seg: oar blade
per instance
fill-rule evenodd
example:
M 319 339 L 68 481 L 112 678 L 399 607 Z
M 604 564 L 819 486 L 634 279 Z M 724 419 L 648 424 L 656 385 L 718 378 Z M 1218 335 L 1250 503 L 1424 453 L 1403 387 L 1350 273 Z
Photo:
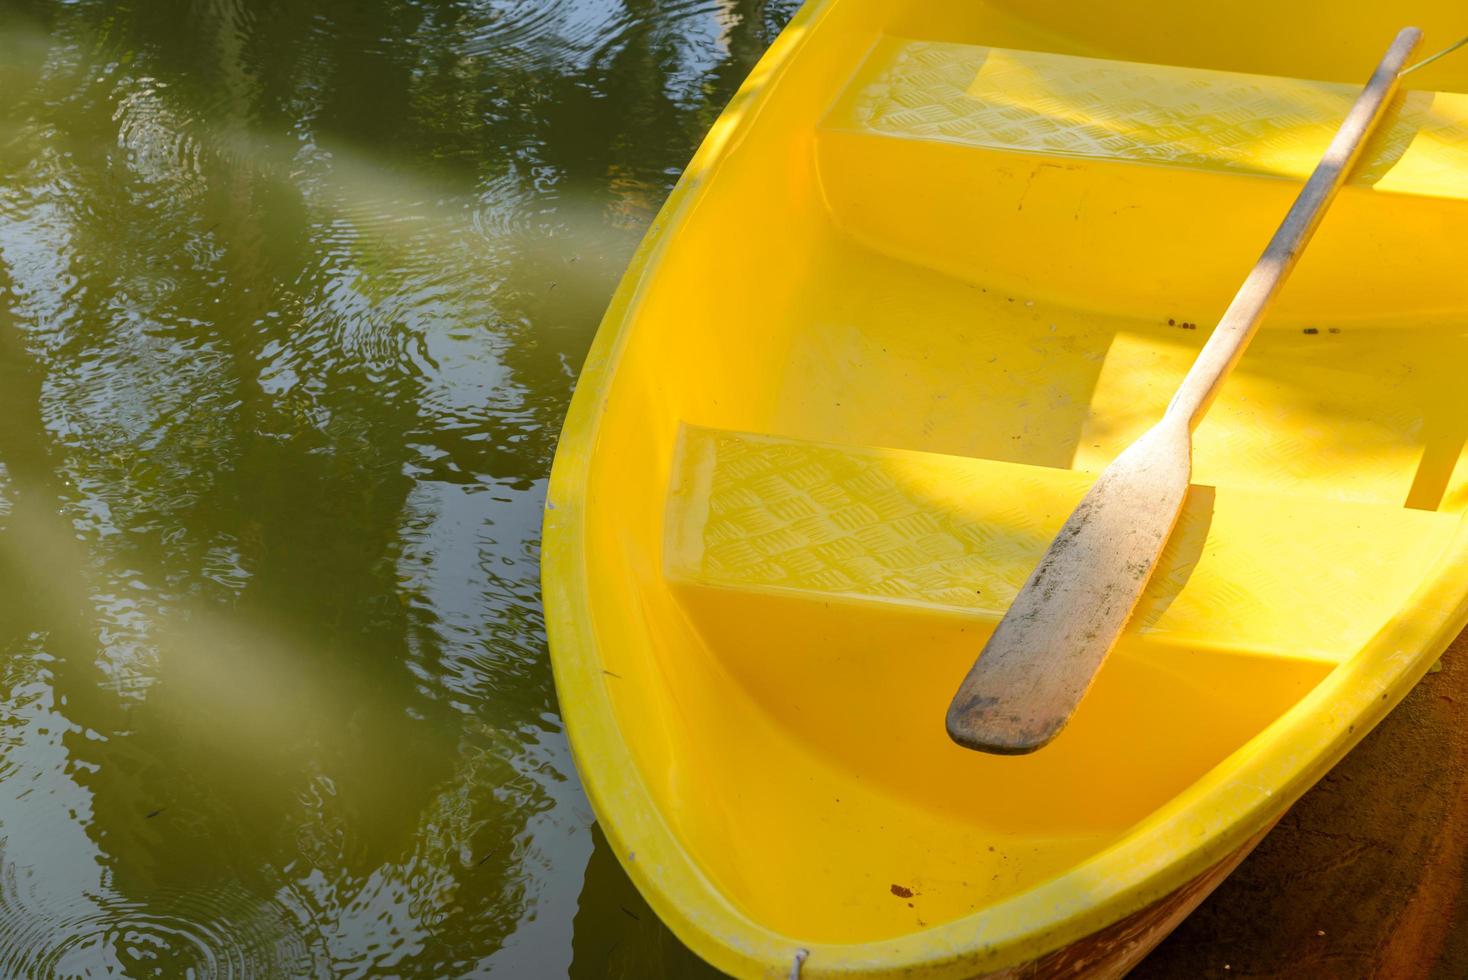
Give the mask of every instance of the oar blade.
M 1186 423 L 1168 417 L 1121 454 L 1091 488 L 1051 544 L 958 689 L 946 717 L 951 738 L 965 747 L 998 754 L 1024 754 L 1044 746 L 1060 732 L 1085 694 L 1135 608 L 1180 513 L 1190 476 L 1190 434 Z

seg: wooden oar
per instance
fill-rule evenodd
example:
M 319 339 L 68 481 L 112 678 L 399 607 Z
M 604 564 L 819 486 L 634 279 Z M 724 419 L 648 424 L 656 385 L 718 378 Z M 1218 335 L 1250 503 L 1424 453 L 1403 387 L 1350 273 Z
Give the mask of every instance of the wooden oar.
M 1193 364 L 1159 423 L 1113 460 L 1067 520 L 1010 607 L 954 697 L 947 715 L 947 732 L 960 745 L 992 753 L 1021 754 L 1043 747 L 1060 732 L 1085 694 L 1134 609 L 1180 513 L 1191 475 L 1191 434 L 1243 352 L 1395 93 L 1401 68 L 1422 35 L 1410 26 L 1397 35 L 1291 208 Z

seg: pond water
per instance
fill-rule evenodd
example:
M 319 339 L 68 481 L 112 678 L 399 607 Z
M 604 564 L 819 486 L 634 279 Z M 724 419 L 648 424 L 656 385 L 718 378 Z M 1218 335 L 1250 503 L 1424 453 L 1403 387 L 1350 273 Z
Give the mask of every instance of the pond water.
M 0 865 L 0 976 L 693 976 L 704 972 L 640 900 L 596 830 L 567 749 L 549 669 L 538 595 L 538 534 L 546 474 L 577 369 L 624 262 L 709 124 L 796 6 L 795 0 L 80 0 L 51 3 L 0 0 Z

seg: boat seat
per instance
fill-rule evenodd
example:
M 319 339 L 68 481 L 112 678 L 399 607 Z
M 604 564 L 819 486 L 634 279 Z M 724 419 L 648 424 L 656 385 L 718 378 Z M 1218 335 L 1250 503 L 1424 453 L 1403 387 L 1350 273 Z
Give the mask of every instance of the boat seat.
M 858 448 L 687 426 L 681 432 L 667 513 L 665 571 L 697 618 L 717 605 L 720 614 L 757 625 L 793 618 L 789 606 L 845 610 L 831 621 L 872 628 L 968 630 L 968 644 L 995 626 L 1049 542 L 1091 483 L 1094 473 L 898 449 Z M 1408 600 L 1408 593 L 1446 549 L 1457 524 L 1457 515 L 1357 502 L 1339 502 L 1254 490 L 1194 485 L 1179 523 L 1119 649 L 1142 656 L 1208 650 L 1226 636 L 1228 654 L 1333 663 L 1363 646 Z
M 838 223 L 870 244 L 955 274 L 1092 306 L 1122 308 L 1142 297 L 1169 309 L 1192 304 L 1203 321 L 1217 314 L 1319 158 L 1360 88 L 1354 85 L 889 37 L 878 43 L 821 124 L 817 161 L 827 201 Z M 1414 91 L 1400 96 L 1395 115 L 1370 143 L 1280 308 L 1308 317 L 1355 316 L 1415 304 L 1425 311 L 1468 310 L 1468 286 L 1437 241 L 1468 218 L 1468 95 Z M 1035 249 L 1043 249 L 1049 261 L 1034 263 Z

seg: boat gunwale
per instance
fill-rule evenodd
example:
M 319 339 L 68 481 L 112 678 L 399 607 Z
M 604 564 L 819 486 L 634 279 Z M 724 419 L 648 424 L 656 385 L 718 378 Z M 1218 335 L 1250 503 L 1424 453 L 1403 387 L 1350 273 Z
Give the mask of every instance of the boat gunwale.
M 584 362 L 560 437 L 547 489 L 543 528 L 542 590 L 552 666 L 568 740 L 589 800 L 619 861 L 650 905 L 684 943 L 717 968 L 748 975 L 786 976 L 799 949 L 808 951 L 800 976 L 957 977 L 1018 966 L 1072 943 L 1174 892 L 1226 857 L 1282 813 L 1351 749 L 1413 687 L 1468 619 L 1468 517 L 1460 517 L 1456 533 L 1405 604 L 1360 650 L 1331 671 L 1302 699 L 1219 764 L 1108 846 L 1058 876 L 973 914 L 887 939 L 858 943 L 810 943 L 778 933 L 745 915 L 704 873 L 667 824 L 622 733 L 605 679 L 593 622 L 586 562 L 587 481 L 619 363 L 657 266 L 716 178 L 732 146 L 747 134 L 773 90 L 840 0 L 808 0 L 765 53 L 711 129 L 653 221 L 615 291 Z

